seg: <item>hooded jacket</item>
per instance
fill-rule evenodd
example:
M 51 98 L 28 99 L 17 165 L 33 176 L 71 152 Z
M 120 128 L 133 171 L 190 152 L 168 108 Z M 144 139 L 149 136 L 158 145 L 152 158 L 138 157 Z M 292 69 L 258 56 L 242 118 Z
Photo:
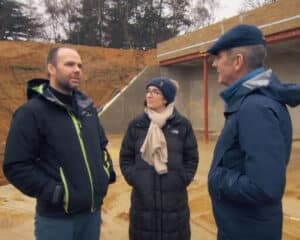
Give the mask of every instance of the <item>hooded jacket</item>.
M 151 121 L 145 112 L 136 118 L 130 123 L 122 144 L 120 155 L 120 168 L 126 180 L 133 188 L 131 195 L 130 220 L 129 240 L 190 240 L 190 225 L 189 221 L 190 217 L 188 202 L 187 186 L 189 185 L 195 175 L 198 163 L 198 156 L 197 143 L 190 122 L 175 110 L 162 129 L 167 143 L 168 155 L 168 173 L 164 174 L 158 174 L 152 166 L 142 159 L 140 150 L 146 136 Z
M 292 138 L 292 126 L 290 116 L 285 104 L 294 106 L 300 103 L 300 85 L 292 84 L 281 84 L 272 71 L 267 70 L 244 82 L 232 96 L 226 101 L 225 116 L 225 125 L 215 147 L 214 156 L 208 178 L 208 185 L 213 207 L 214 214 L 219 234 L 219 239 L 242 240 L 280 240 L 282 233 L 282 199 L 285 187 L 286 171 L 290 157 Z
M 83 212 L 92 212 L 99 209 L 108 187 L 109 179 L 109 171 L 105 167 L 105 148 L 108 142 L 103 129 L 99 122 L 96 111 L 91 100 L 79 91 L 73 91 L 73 107 L 69 107 L 56 98 L 49 88 L 48 80 L 35 79 L 28 82 L 27 96 L 29 100 L 14 113 L 6 145 L 3 168 L 5 175 L 10 182 L 26 195 L 37 198 L 37 212 L 42 216 L 61 217 Z

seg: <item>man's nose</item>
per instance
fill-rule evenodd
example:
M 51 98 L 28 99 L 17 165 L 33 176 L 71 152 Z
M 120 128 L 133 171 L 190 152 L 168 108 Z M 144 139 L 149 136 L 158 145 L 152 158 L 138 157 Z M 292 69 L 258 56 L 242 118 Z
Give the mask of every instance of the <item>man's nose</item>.
M 79 65 L 75 65 L 75 71 L 77 72 L 81 72 L 81 67 Z

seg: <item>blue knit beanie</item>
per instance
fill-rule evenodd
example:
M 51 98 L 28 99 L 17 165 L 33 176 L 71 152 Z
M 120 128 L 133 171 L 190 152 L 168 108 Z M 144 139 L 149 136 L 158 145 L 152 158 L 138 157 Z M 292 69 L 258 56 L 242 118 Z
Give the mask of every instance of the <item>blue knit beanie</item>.
M 177 90 L 175 85 L 170 79 L 163 77 L 156 77 L 158 78 L 154 78 L 146 85 L 146 89 L 148 89 L 149 86 L 154 86 L 158 88 L 162 93 L 168 104 L 174 101 L 176 94 L 176 90 Z

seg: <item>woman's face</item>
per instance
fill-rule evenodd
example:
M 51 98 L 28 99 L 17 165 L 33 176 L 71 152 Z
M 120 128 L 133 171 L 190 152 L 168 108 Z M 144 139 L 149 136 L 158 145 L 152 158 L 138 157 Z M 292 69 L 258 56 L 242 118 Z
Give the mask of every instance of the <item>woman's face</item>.
M 162 112 L 166 107 L 167 102 L 162 93 L 157 87 L 153 86 L 149 86 L 147 89 L 146 94 L 146 107 L 150 109 L 157 112 Z

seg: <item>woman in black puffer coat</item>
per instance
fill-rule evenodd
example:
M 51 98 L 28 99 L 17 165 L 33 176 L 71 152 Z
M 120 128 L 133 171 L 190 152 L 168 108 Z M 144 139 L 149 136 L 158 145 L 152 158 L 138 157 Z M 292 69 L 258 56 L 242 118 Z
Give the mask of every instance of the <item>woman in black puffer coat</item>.
M 129 232 L 130 240 L 190 240 L 190 217 L 188 201 L 187 187 L 194 177 L 198 163 L 198 155 L 197 144 L 191 124 L 188 120 L 178 113 L 174 106 L 174 101 L 177 88 L 173 81 L 166 78 L 159 77 L 151 80 L 147 85 L 146 104 L 145 112 L 130 123 L 126 134 L 123 141 L 120 153 L 120 165 L 122 173 L 128 183 L 132 188 L 130 214 L 130 227 Z

